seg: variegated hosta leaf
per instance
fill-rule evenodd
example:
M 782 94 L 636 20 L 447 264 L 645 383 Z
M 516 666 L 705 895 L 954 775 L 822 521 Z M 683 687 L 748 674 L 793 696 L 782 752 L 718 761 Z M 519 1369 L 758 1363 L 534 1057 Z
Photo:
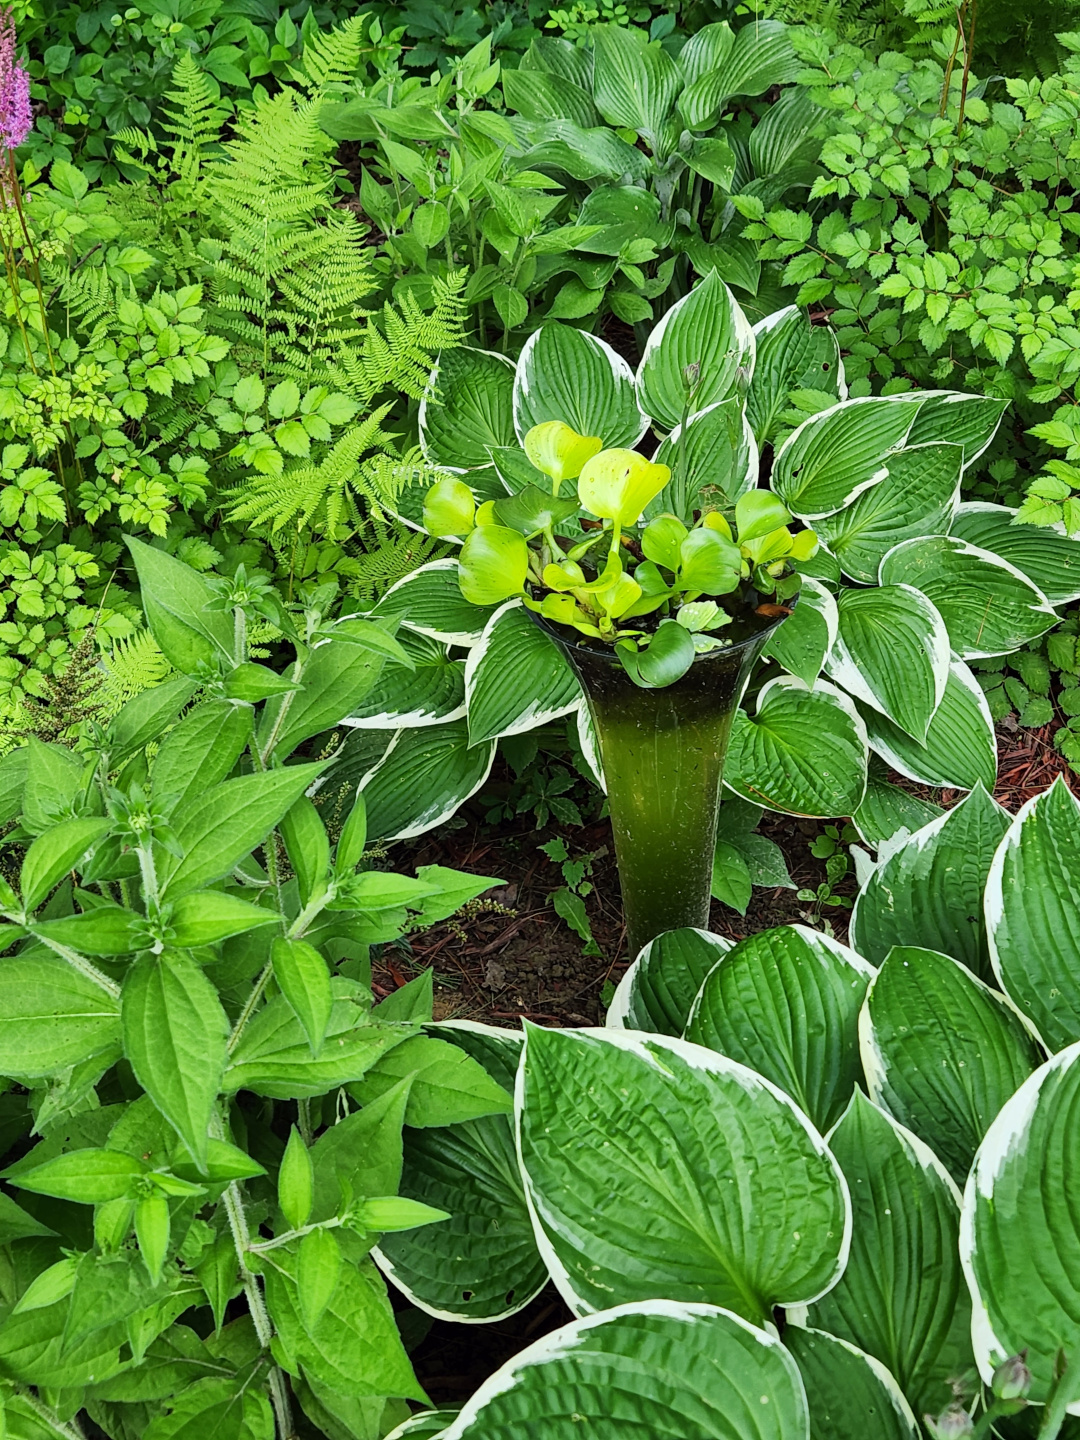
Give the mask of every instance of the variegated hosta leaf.
M 776 659 L 780 665 L 808 687 L 813 687 L 824 663 L 837 638 L 839 626 L 837 602 L 830 591 L 818 580 L 808 576 L 803 578 L 798 601 L 792 614 L 771 633 L 762 654 Z
M 479 643 L 470 651 L 465 670 L 465 688 L 468 701 L 468 724 L 470 743 L 475 746 L 500 736 L 519 734 L 574 710 L 582 701 L 581 687 L 558 644 L 536 626 L 517 600 L 504 604 L 489 620 Z
M 900 541 L 930 535 L 947 533 L 958 503 L 963 465 L 963 448 L 955 444 L 934 444 L 905 449 L 888 457 L 888 476 L 835 514 L 814 521 L 814 530 L 838 561 L 845 574 L 864 584 L 876 584 L 882 558 Z
M 830 1148 L 841 1165 L 850 1187 L 854 1220 L 851 1253 L 845 1272 L 832 1291 L 809 1309 L 809 1324 L 849 1341 L 874 1356 L 893 1373 L 916 1413 L 939 1414 L 953 1397 L 949 1381 L 971 1367 L 970 1304 L 962 1279 L 957 1242 L 960 1216 L 960 1195 L 948 1174 L 929 1148 L 856 1090 L 846 1114 L 829 1135 Z
M 1010 653 L 1043 634 L 1058 618 L 1042 592 L 1022 572 L 1001 558 L 955 537 L 939 535 L 901 542 L 881 561 L 880 584 L 910 584 L 927 595 L 942 613 L 954 652 L 965 660 Z
M 872 754 L 868 771 L 867 789 L 862 803 L 852 817 L 852 821 L 863 843 L 876 849 L 897 837 L 902 838 L 915 832 L 943 813 L 941 808 L 913 795 L 907 790 L 888 781 L 886 768 L 880 757 Z
M 835 1162 L 810 1122 L 784 1093 L 741 1065 L 682 1040 L 615 1030 L 549 1030 L 529 1025 L 517 1094 L 519 1152 L 541 1249 L 560 1293 L 578 1313 L 650 1297 L 724 1304 L 750 1320 L 765 1322 L 776 1304 L 807 1302 L 836 1283 L 848 1245 L 848 1197 Z
M 432 374 L 428 392 L 421 402 L 419 420 L 421 448 L 429 463 L 454 469 L 468 469 L 489 465 L 488 447 L 509 445 L 514 442 L 513 407 L 514 366 L 504 355 L 465 346 L 443 352 Z
M 383 729 L 413 728 L 457 719 L 465 713 L 465 662 L 450 659 L 446 645 L 402 626 L 396 637 L 415 663 L 413 672 L 387 661 L 375 685 L 342 724 L 354 728 Z
M 952 524 L 950 533 L 974 546 L 992 552 L 1018 569 L 1044 593 L 1051 605 L 1058 606 L 1080 599 L 1080 539 L 1070 538 L 1053 528 L 1012 523 L 1017 512 L 1007 507 L 979 502 L 966 502 L 961 504 Z
M 734 943 L 709 932 L 688 927 L 666 932 L 645 946 L 620 981 L 607 1013 L 606 1027 L 677 1036 L 682 1035 L 695 998 L 706 976 Z
M 367 808 L 368 834 L 372 840 L 398 840 L 419 835 L 448 819 L 488 779 L 496 748 L 494 740 L 471 746 L 466 721 L 461 719 L 422 728 L 398 730 L 381 761 L 360 782 Z
M 859 699 L 864 701 L 918 741 L 925 741 L 928 727 L 943 696 L 948 676 L 950 655 L 948 635 L 941 615 L 923 593 L 906 585 L 887 585 L 865 590 L 846 589 L 839 594 L 839 632 L 825 666 L 831 679 Z
M 772 441 L 781 424 L 781 414 L 790 408 L 791 391 L 812 390 L 836 396 L 837 400 L 846 398 L 842 361 L 834 331 L 829 327 L 812 325 L 804 311 L 794 304 L 768 316 L 754 326 L 756 353 L 754 377 L 746 398 L 746 414 L 759 445 Z M 770 107 L 770 115 L 777 107 Z
M 419 1308 L 436 1317 L 477 1324 L 501 1319 L 523 1308 L 547 1282 L 547 1271 L 536 1247 L 518 1168 L 511 1122 L 507 1116 L 494 1114 L 463 1123 L 424 1129 L 406 1127 L 400 1194 L 449 1213 L 451 1218 L 438 1226 L 384 1235 L 375 1257 L 384 1273 Z M 512 1094 L 522 1040 L 520 1034 L 487 1026 L 451 1022 L 431 1027 L 430 1033 L 457 1045 L 482 1064 L 492 1078 Z
M 982 977 L 989 979 L 989 954 L 982 911 L 983 895 L 994 854 L 1010 823 L 1010 818 L 979 782 L 958 805 L 920 829 L 883 859 L 857 896 L 851 922 L 851 942 L 871 963 L 881 964 L 894 945 L 916 945 L 948 954 Z
M 929 949 L 898 945 L 891 950 L 870 987 L 860 1027 L 863 1064 L 872 1099 L 931 1146 L 958 1184 L 963 1184 L 984 1134 L 1003 1104 L 1044 1058 L 1037 1043 L 1009 1004 L 953 958 Z
M 909 435 L 907 444 L 911 446 L 942 442 L 959 445 L 963 448 L 965 469 L 989 447 L 1010 402 L 996 398 L 955 391 L 940 391 L 927 396 Z
M 639 1440 L 643 1437 L 709 1436 L 709 1440 L 810 1440 L 805 1393 L 794 1362 L 777 1339 L 719 1308 L 658 1300 L 613 1308 L 561 1328 L 524 1350 L 491 1376 L 476 1392 L 442 1435 L 440 1440 L 561 1440 L 580 1431 L 614 1440 Z
M 879 1440 L 920 1440 L 921 1434 L 914 1415 L 895 1378 L 880 1361 L 855 1346 L 824 1331 L 791 1325 L 785 1330 L 784 1343 L 798 1365 L 805 1386 L 810 1413 L 811 1440 L 850 1440 L 864 1436 Z
M 687 423 L 684 438 L 682 425 L 677 426 L 657 449 L 654 460 L 671 468 L 673 479 L 644 510 L 647 517 L 666 512 L 687 515 L 707 504 L 722 508 L 734 503 L 745 492 L 757 486 L 759 467 L 758 447 L 737 397 L 732 397 L 692 416 Z
M 990 869 L 985 896 L 985 913 L 991 960 L 999 982 L 1053 1051 L 1080 1039 L 1080 804 L 1060 776 L 1052 786 L 1021 808 L 998 849 Z
M 373 613 L 377 615 L 400 615 L 408 628 L 443 643 L 468 647 L 477 643 L 496 607 L 475 605 L 465 600 L 460 591 L 458 562 L 456 558 L 444 558 L 420 567 L 390 588 L 378 603 Z
M 513 415 L 518 439 L 521 443 L 530 428 L 545 421 L 559 420 L 583 436 L 599 436 L 606 448 L 634 447 L 649 423 L 639 408 L 633 374 L 628 364 L 605 341 L 572 326 L 551 322 L 536 330 L 523 347 L 513 384 Z
M 754 367 L 754 335 L 737 301 L 715 271 L 711 271 L 693 290 L 670 308 L 650 334 L 637 374 L 638 395 L 644 411 L 669 432 L 681 423 L 687 405 L 686 366 L 700 366 L 691 403 L 695 413 L 733 395 L 739 370 Z
M 838 1120 L 862 1078 L 857 1031 L 859 1011 L 874 969 L 851 949 L 824 935 L 796 925 L 773 928 L 745 939 L 724 955 L 704 980 L 685 1029 L 687 1039 L 736 1060 L 772 1081 L 794 1100 L 822 1133 Z
M 829 515 L 849 504 L 856 496 L 887 478 L 892 453 L 901 447 L 918 412 L 920 400 L 909 397 L 851 399 L 809 417 L 786 441 L 776 455 L 770 485 L 792 512 L 807 520 Z
M 1074 1192 L 1080 1159 L 1080 1128 L 1076 1125 L 1080 1098 L 1080 1043 L 1061 1050 L 1025 1081 L 998 1114 L 982 1142 L 965 1190 L 960 1238 L 961 1256 L 974 1310 L 973 1340 L 979 1372 L 988 1384 L 999 1363 L 1023 1350 L 1034 1379 L 1030 1398 L 1045 1402 L 1051 1389 L 1058 1350 L 1064 1350 L 1071 1373 L 1080 1335 L 1080 1216 Z M 1080 1414 L 1080 1401 L 1073 1401 L 1068 1413 Z
M 759 694 L 753 719 L 744 710 L 736 713 L 725 769 L 724 782 L 747 800 L 781 812 L 826 817 L 850 815 L 862 801 L 866 779 L 866 732 L 849 699 L 824 681 L 811 690 L 794 678 L 782 676 L 766 684 Z
M 921 744 L 871 707 L 855 702 L 865 724 L 870 746 L 894 769 L 913 780 L 926 785 L 970 789 L 979 782 L 992 791 L 997 775 L 997 748 L 994 726 L 984 693 L 967 665 L 953 658 L 942 700 L 930 723 L 925 742 Z
M 429 1410 L 415 1414 L 393 1430 L 386 1436 L 384 1440 L 440 1440 L 447 1427 L 457 1416 L 457 1410 Z

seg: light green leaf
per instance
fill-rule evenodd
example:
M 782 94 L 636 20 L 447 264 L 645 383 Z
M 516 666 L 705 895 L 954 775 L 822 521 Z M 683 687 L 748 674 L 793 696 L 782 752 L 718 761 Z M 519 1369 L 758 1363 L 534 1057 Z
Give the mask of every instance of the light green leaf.
M 140 1084 L 183 1140 L 201 1170 L 205 1170 L 209 1122 L 221 1084 L 225 1062 L 228 1021 L 216 991 L 200 967 L 183 952 L 167 950 L 156 956 L 146 955 L 129 970 L 122 989 L 121 1014 L 125 1054 Z
M 120 1036 L 119 1005 L 111 996 L 60 958 L 38 950 L 5 958 L 0 965 L 0 1073 L 9 1076 L 39 1076 L 56 1074 L 111 1046 Z
M 251 738 L 253 715 L 251 707 L 211 698 L 197 705 L 165 735 L 154 759 L 151 774 L 152 795 L 158 804 L 183 813 L 187 801 L 227 779 Z
M 339 637 L 317 646 L 306 663 L 301 678 L 302 688 L 295 693 L 271 698 L 264 707 L 259 727 L 258 742 L 264 756 L 271 745 L 278 758 L 285 759 L 302 741 L 338 724 L 368 693 L 379 679 L 386 656 L 359 643 L 350 643 L 350 637 L 339 633 Z M 366 622 L 358 622 L 373 634 L 381 633 Z
M 1076 1174 L 1078 1137 L 1076 1118 L 1080 1081 L 1080 1045 L 1074 1044 L 1054 1056 L 1024 1083 L 998 1113 L 981 1144 L 965 1193 L 960 1239 L 961 1256 L 975 1314 L 972 1337 L 981 1378 L 988 1384 L 996 1367 L 1010 1356 L 1024 1350 L 1034 1379 L 1030 1398 L 1045 1403 L 1052 1388 L 1056 1353 L 1063 1347 L 1072 1371 L 1080 1322 L 1080 1288 L 1076 1258 L 1080 1250 L 1080 1230 L 1070 1177 Z M 1080 1403 L 1072 1403 L 1069 1413 L 1080 1414 Z
M 146 1167 L 136 1158 L 120 1151 L 92 1147 L 69 1150 L 37 1164 L 32 1163 L 33 1152 L 19 1164 L 4 1171 L 4 1177 L 18 1188 L 35 1193 L 84 1204 L 97 1204 L 129 1195 L 134 1180 L 145 1174 Z
M 617 1030 L 547 1030 L 528 1025 L 517 1098 L 519 1149 L 539 1241 L 560 1293 L 578 1312 L 660 1296 L 673 1301 L 724 1301 L 746 1318 L 768 1319 L 774 1305 L 806 1302 L 831 1287 L 842 1269 L 848 1240 L 848 1199 L 832 1158 L 807 1118 L 772 1084 L 744 1067 L 684 1041 Z M 766 1228 L 751 1219 L 766 1212 L 772 1219 Z
M 280 921 L 278 914 L 221 892 L 205 891 L 185 896 L 175 903 L 169 922 L 173 944 L 182 949 L 217 944 L 234 935 Z
M 476 746 L 498 737 L 520 734 L 573 711 L 581 701 L 581 687 L 560 647 L 532 621 L 519 602 L 511 601 L 495 612 L 485 628 L 480 643 L 469 652 L 465 673 L 470 745 Z
M 949 637 L 940 613 L 922 592 L 900 583 L 865 590 L 845 589 L 839 595 L 839 629 L 825 668 L 833 681 L 880 712 L 913 738 L 925 743 L 928 727 L 944 695 L 949 671 L 950 656 Z
M 862 801 L 866 780 L 866 737 L 863 725 L 847 697 L 825 682 L 818 682 L 812 691 L 793 677 L 780 676 L 766 684 L 759 693 L 754 718 L 741 711 L 736 713 L 725 769 L 725 783 L 743 798 L 782 812 L 826 817 L 850 815 Z
M 991 863 L 985 894 L 985 913 L 991 961 L 999 982 L 1042 1037 L 1051 1051 L 1058 1050 L 1080 1038 L 1080 868 L 1077 863 L 1080 843 L 1080 804 L 1060 776 L 1051 787 L 1020 808 Z
M 881 964 L 894 945 L 916 945 L 948 954 L 983 978 L 989 978 L 989 955 L 982 911 L 983 894 L 994 854 L 1010 824 L 1008 814 L 991 797 L 979 781 L 963 801 L 891 848 L 861 889 L 854 906 L 850 929 L 852 945 L 873 964 Z
M 681 424 L 688 403 L 693 414 L 733 395 L 740 367 L 752 370 L 754 362 L 754 336 L 738 303 L 715 270 L 701 280 L 691 292 L 669 309 L 651 332 L 637 374 L 640 401 L 646 412 L 668 430 Z M 684 372 L 692 364 L 700 367 L 689 398 Z
M 206 608 L 216 597 L 208 582 L 190 566 L 159 549 L 127 535 L 125 540 L 135 563 L 139 581 L 141 602 L 150 628 L 166 659 L 185 674 L 196 674 L 201 664 L 236 663 L 232 616 L 225 611 Z
M 731 947 L 732 942 L 709 932 L 688 927 L 667 932 L 645 946 L 621 980 L 608 1010 L 606 1023 L 609 1028 L 641 1031 L 678 1037 L 683 1033 L 695 997 L 709 972 Z
M 810 416 L 784 443 L 776 455 L 770 484 L 793 513 L 806 520 L 827 516 L 850 504 L 858 495 L 887 479 L 892 452 L 901 448 L 918 413 L 920 400 L 900 396 L 850 400 Z
M 856 1436 L 873 1436 L 875 1440 L 919 1440 L 922 1434 L 911 1408 L 891 1373 L 875 1358 L 846 1341 L 827 1333 L 790 1324 L 785 1331 L 784 1344 L 799 1366 L 809 1403 L 811 1440 L 852 1440 Z
M 369 1103 L 407 1077 L 413 1077 L 404 1120 L 412 1128 L 438 1127 L 458 1124 L 488 1115 L 508 1114 L 512 1108 L 506 1090 L 490 1077 L 482 1065 L 463 1049 L 430 1036 L 416 1036 L 407 1039 L 375 1063 L 362 1079 L 350 1087 L 350 1091 L 361 1104 Z
M 486 1381 L 441 1436 L 441 1440 L 491 1440 L 497 1436 L 572 1434 L 583 1425 L 610 1440 L 632 1440 L 638 1436 L 709 1436 L 711 1440 L 810 1440 L 805 1393 L 793 1360 L 771 1335 L 747 1325 L 732 1313 L 708 1306 L 655 1301 L 619 1307 L 563 1327 L 521 1352 Z
M 495 740 L 470 747 L 467 723 L 461 719 L 420 729 L 399 729 L 384 756 L 360 783 L 367 805 L 370 838 L 384 840 L 404 839 L 421 834 L 446 820 L 486 782 L 495 755 Z
M 330 974 L 324 957 L 311 945 L 303 941 L 277 937 L 271 948 L 275 980 L 302 1025 L 313 1055 L 318 1053 L 324 1041 L 334 1004 Z
M 829 1136 L 829 1146 L 842 1168 L 850 1187 L 854 1219 L 850 1259 L 838 1284 L 809 1310 L 809 1323 L 865 1350 L 892 1371 L 916 1413 L 938 1414 L 952 1398 L 949 1380 L 970 1366 L 970 1304 L 963 1285 L 958 1252 L 959 1194 L 944 1168 L 927 1146 L 856 1091 L 845 1115 Z
M 872 747 L 891 767 L 918 783 L 969 790 L 979 782 L 992 791 L 997 775 L 997 750 L 994 726 L 983 691 L 966 665 L 953 659 L 943 698 L 931 721 L 924 744 L 920 744 L 871 707 L 855 702 Z
M 1043 1059 L 1042 1052 L 1011 1006 L 956 961 L 933 950 L 898 945 L 890 951 L 870 988 L 861 1025 L 862 1059 L 872 1099 L 931 1146 L 959 1184 L 964 1182 L 986 1130 L 1003 1105 Z
M 874 970 L 858 954 L 828 937 L 798 925 L 776 927 L 743 940 L 722 957 L 703 982 L 684 1031 L 687 1039 L 736 1061 L 762 1075 L 788 1094 L 823 1133 L 840 1118 L 862 1077 L 857 1032 L 859 1011 Z
M 72 806 L 81 789 L 84 766 L 72 751 L 58 744 L 47 744 L 30 735 L 25 748 L 14 753 L 21 756 L 21 765 L 5 756 L 5 768 L 14 768 L 12 789 L 19 792 L 24 827 L 33 834 L 39 834 L 72 813 Z M 9 819 L 21 813 L 17 804 Z
M 112 828 L 113 823 L 111 819 L 82 818 L 67 820 L 52 827 L 32 842 L 23 859 L 20 877 L 23 903 L 27 912 L 36 910 L 62 878 L 80 862 L 92 845 Z
M 639 408 L 633 375 L 628 363 L 603 340 L 579 329 L 551 321 L 534 332 L 523 347 L 514 378 L 513 409 L 517 437 L 522 444 L 531 427 L 549 421 L 561 421 L 581 436 L 601 438 L 606 449 L 637 445 L 648 424 Z
M 433 465 L 457 469 L 471 469 L 489 464 L 488 447 L 511 445 L 514 441 L 512 397 L 514 381 L 513 363 L 495 353 L 464 346 L 442 353 L 420 410 L 420 438 L 426 459 Z
M 1026 524 L 1014 524 L 1013 519 L 1017 512 L 1007 507 L 975 502 L 966 502 L 960 505 L 950 530 L 951 534 L 971 545 L 994 554 L 1020 571 L 1044 594 L 1051 605 L 1060 606 L 1080 598 L 1080 540 L 1066 537 L 1054 529 Z

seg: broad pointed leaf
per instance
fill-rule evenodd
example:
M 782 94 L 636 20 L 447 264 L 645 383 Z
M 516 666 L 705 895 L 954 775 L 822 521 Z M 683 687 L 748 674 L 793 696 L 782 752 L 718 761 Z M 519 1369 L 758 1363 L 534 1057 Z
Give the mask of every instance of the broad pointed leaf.
M 420 441 L 428 462 L 451 469 L 471 469 L 489 465 L 488 447 L 514 443 L 512 404 L 514 372 L 512 363 L 499 354 L 470 347 L 460 347 L 441 354 L 420 409 Z
M 811 1440 L 853 1440 L 857 1436 L 873 1436 L 875 1440 L 921 1440 L 921 1433 L 910 1406 L 893 1376 L 882 1363 L 855 1346 L 824 1331 L 789 1325 L 784 1334 L 784 1343 L 798 1365 L 805 1386 L 810 1413 Z
M 593 39 L 593 94 L 597 108 L 610 125 L 639 132 L 647 138 L 654 152 L 658 146 L 683 83 L 679 68 L 658 41 L 644 43 L 644 35 L 632 27 L 607 24 L 596 27 Z
M 752 24 L 743 26 L 737 33 L 734 44 L 720 63 L 703 74 L 685 89 L 679 100 L 680 114 L 691 129 L 710 129 L 726 101 L 736 95 L 758 95 L 773 86 L 795 79 L 802 67 L 792 47 L 785 26 L 775 21 L 755 19 Z
M 693 414 L 733 395 L 740 368 L 753 369 L 754 335 L 733 295 L 714 270 L 667 312 L 650 334 L 636 378 L 642 407 L 664 428 L 671 430 L 682 422 L 688 406 Z M 687 366 L 699 366 L 691 401 L 684 376 Z
M 996 433 L 1010 401 L 993 397 L 957 391 L 930 392 L 921 408 L 908 440 L 910 446 L 944 442 L 960 445 L 964 452 L 965 469 L 986 450 Z
M 754 325 L 756 356 L 753 380 L 746 398 L 746 412 L 759 446 L 772 441 L 781 425 L 781 414 L 790 407 L 790 392 L 809 389 L 834 395 L 839 401 L 846 398 L 842 363 L 834 331 L 827 327 L 812 325 L 805 312 L 792 304 Z M 765 124 L 760 121 L 751 134 L 751 147 Z M 779 107 L 773 105 L 766 114 L 770 117 Z M 755 165 L 759 174 L 771 171 Z
M 497 610 L 488 623 L 479 644 L 470 651 L 465 672 L 470 745 L 475 746 L 499 737 L 519 734 L 573 711 L 581 702 L 581 686 L 558 644 L 536 625 L 518 601 L 511 601 Z
M 474 605 L 466 601 L 460 590 L 458 561 L 455 557 L 432 562 L 417 569 L 389 589 L 380 601 L 374 613 L 387 615 L 400 614 L 407 628 L 446 644 L 470 646 L 478 641 L 485 625 L 496 607 Z
M 781 666 L 809 688 L 813 688 L 825 661 L 836 642 L 839 630 L 839 617 L 837 603 L 831 592 L 819 581 L 811 577 L 803 577 L 798 603 L 793 612 L 767 639 L 762 653 L 777 660 Z
M 464 662 L 450 658 L 446 644 L 403 627 L 397 637 L 416 665 L 413 672 L 392 664 L 385 665 L 376 684 L 342 723 L 354 728 L 415 728 L 460 718 L 465 712 Z
M 695 998 L 706 976 L 731 947 L 732 941 L 706 931 L 688 927 L 667 932 L 646 945 L 620 981 L 607 1013 L 606 1023 L 609 1028 L 633 1030 L 676 1036 L 682 1036 Z
M 562 421 L 579 435 L 600 437 L 606 448 L 633 447 L 640 439 L 648 423 L 638 404 L 632 371 L 626 361 L 603 340 L 570 326 L 551 321 L 532 334 L 522 349 L 514 379 L 514 422 L 520 443 L 533 426 L 550 420 Z
M 1080 539 L 1070 538 L 1052 528 L 1013 523 L 1016 511 L 1007 507 L 979 502 L 965 502 L 959 507 L 949 533 L 973 546 L 992 553 L 1021 571 L 1044 594 L 1052 606 L 1059 606 L 1080 599 Z
M 858 495 L 887 479 L 893 452 L 901 449 L 919 409 L 919 401 L 909 397 L 867 398 L 846 401 L 811 416 L 791 434 L 776 455 L 770 485 L 792 512 L 807 520 L 831 514 L 850 504 Z
M 725 508 L 757 485 L 759 466 L 758 448 L 737 396 L 718 402 L 690 417 L 685 427 L 678 425 L 658 448 L 654 457 L 656 463 L 667 465 L 672 470 L 672 480 L 644 510 L 647 517 L 666 512 L 688 517 L 705 505 Z
M 470 747 L 467 723 L 462 719 L 418 729 L 399 729 L 384 756 L 360 783 L 366 803 L 369 835 L 372 839 L 393 840 L 419 835 L 448 819 L 488 779 L 497 744 L 492 740 Z
M 60 957 L 36 948 L 0 961 L 0 1073 L 9 1076 L 40 1076 L 57 1074 L 114 1044 L 120 1036 L 119 1006 L 115 998 Z
M 857 708 L 865 724 L 870 746 L 893 768 L 918 783 L 969 790 L 980 782 L 991 791 L 997 780 L 997 748 L 995 730 L 984 693 L 969 668 L 953 658 L 942 701 L 929 725 L 925 743 L 921 744 L 874 709 L 856 701 Z

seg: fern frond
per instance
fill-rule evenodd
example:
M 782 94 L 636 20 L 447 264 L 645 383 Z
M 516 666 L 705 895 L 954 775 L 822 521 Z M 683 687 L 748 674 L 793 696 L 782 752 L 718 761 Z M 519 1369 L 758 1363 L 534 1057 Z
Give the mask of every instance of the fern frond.
M 317 32 L 306 42 L 300 60 L 298 79 L 305 83 L 307 88 L 321 95 L 334 86 L 346 86 L 354 80 L 360 68 L 361 53 L 366 38 L 365 29 L 369 22 L 369 15 L 363 14 L 351 18 L 328 32 Z
M 349 562 L 345 583 L 350 594 L 367 603 L 374 603 L 395 583 L 429 561 L 440 557 L 449 547 L 425 533 L 410 528 L 394 517 L 372 515 L 363 529 L 348 546 Z
M 174 88 L 167 93 L 161 122 L 167 138 L 166 145 L 171 152 L 172 166 L 186 191 L 194 192 L 199 184 L 204 163 L 218 147 L 222 122 L 225 113 L 206 76 L 194 59 L 190 51 L 184 50 L 173 71 Z
M 99 666 L 104 677 L 97 693 L 107 716 L 113 716 L 130 698 L 163 682 L 175 673 L 171 665 L 161 652 L 149 629 L 143 628 L 125 639 L 117 640 L 110 651 L 102 656 Z

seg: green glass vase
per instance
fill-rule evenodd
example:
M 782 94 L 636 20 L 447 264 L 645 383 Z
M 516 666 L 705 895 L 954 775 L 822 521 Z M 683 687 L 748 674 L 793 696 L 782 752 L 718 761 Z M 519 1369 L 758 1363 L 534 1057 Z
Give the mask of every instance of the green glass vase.
M 590 639 L 577 644 L 574 631 L 532 617 L 563 649 L 585 692 L 597 735 L 606 783 L 631 958 L 660 933 L 684 927 L 708 928 L 712 874 L 723 768 L 734 716 L 765 641 L 781 621 L 762 619 L 750 607 L 732 627 L 738 634 L 728 646 L 698 655 L 685 676 L 668 687 L 649 690 L 633 684 L 611 647 Z

